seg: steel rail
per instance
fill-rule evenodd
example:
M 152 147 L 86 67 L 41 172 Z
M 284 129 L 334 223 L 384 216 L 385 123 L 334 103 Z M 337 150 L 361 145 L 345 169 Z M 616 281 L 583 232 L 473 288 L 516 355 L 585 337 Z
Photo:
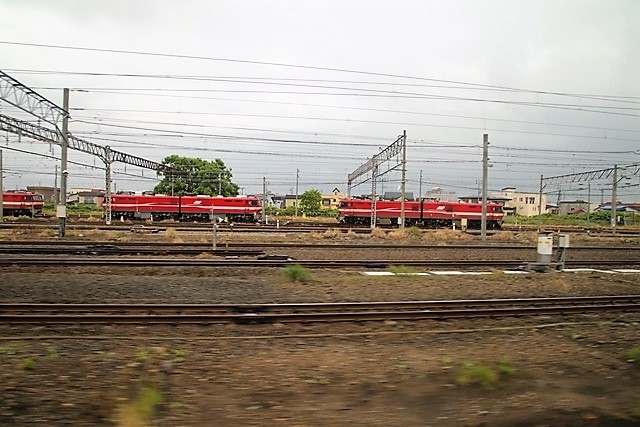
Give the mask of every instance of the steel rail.
M 519 268 L 531 260 L 409 260 L 405 259 L 391 260 L 296 260 L 288 258 L 282 259 L 264 259 L 260 260 L 246 259 L 213 259 L 191 258 L 144 258 L 68 257 L 23 257 L 0 257 L 0 265 L 73 265 L 114 266 L 165 267 L 173 266 L 192 267 L 196 266 L 203 267 L 281 267 L 296 264 L 308 267 L 323 268 L 341 268 L 346 267 L 369 268 L 387 268 L 392 265 L 398 265 L 432 267 L 454 267 L 458 268 L 479 267 L 502 267 Z M 576 260 L 566 261 L 565 265 L 569 267 L 600 266 L 623 266 L 640 265 L 640 259 L 629 259 L 623 260 L 617 259 L 615 260 Z
M 496 242 L 492 244 L 400 244 L 392 242 L 384 243 L 315 243 L 281 242 L 274 243 L 264 242 L 223 242 L 219 244 L 225 248 L 271 248 L 275 247 L 282 248 L 343 249 L 450 249 L 473 250 L 479 249 L 498 250 L 536 250 L 536 245 L 513 244 L 506 242 Z M 190 248 L 194 250 L 211 248 L 211 243 L 200 243 L 148 242 L 139 241 L 119 242 L 101 241 L 89 242 L 85 240 L 67 240 L 58 241 L 46 240 L 10 240 L 0 241 L 0 253 L 3 247 L 16 247 L 23 248 L 47 246 L 58 249 L 68 246 L 72 246 L 82 249 L 100 248 L 118 250 L 122 248 L 142 248 L 150 250 L 158 250 L 156 248 Z M 640 251 L 640 246 L 617 246 L 613 247 L 593 246 L 571 246 L 569 250 L 590 251 Z
M 290 313 L 241 313 L 223 314 L 219 313 L 203 314 L 140 314 L 136 315 L 120 314 L 72 314 L 44 315 L 30 314 L 20 315 L 0 314 L 0 322 L 6 323 L 51 324 L 131 324 L 200 324 L 223 323 L 250 324 L 266 323 L 371 321 L 441 319 L 491 317 L 517 317 L 548 314 L 565 315 L 579 313 L 606 312 L 634 312 L 640 310 L 640 303 L 626 303 L 614 304 L 608 303 L 603 305 L 539 306 L 529 307 L 485 308 L 434 310 L 361 311 Z
M 70 247 L 24 247 L 4 248 L 0 247 L 0 254 L 27 254 L 40 255 L 44 254 L 71 255 L 179 255 L 199 255 L 205 252 L 211 254 L 219 256 L 256 256 L 263 255 L 265 251 L 257 250 L 245 250 L 211 249 L 211 243 L 206 247 L 189 249 L 187 248 L 164 248 L 160 246 L 153 248 L 131 247 L 125 248 L 109 245 L 93 245 Z
M 277 232 L 284 233 L 307 232 L 320 232 L 337 229 L 345 232 L 349 231 L 359 234 L 371 234 L 371 227 L 354 224 L 343 224 L 339 223 L 318 225 L 292 225 L 282 224 L 278 226 L 274 225 L 239 223 L 231 227 L 226 224 L 219 224 L 220 231 L 243 233 L 250 232 Z M 553 227 L 547 227 L 543 232 L 552 233 L 562 232 L 567 233 L 589 233 L 594 236 L 609 236 L 616 237 L 621 233 L 627 236 L 636 236 L 640 234 L 640 230 L 616 230 L 616 235 L 611 234 L 608 229 Z M 119 225 L 106 225 L 101 222 L 84 222 L 80 224 L 69 224 L 68 227 L 73 230 L 84 230 L 97 229 L 105 231 L 127 231 L 135 224 Z M 206 223 L 193 223 L 188 225 L 181 223 L 168 225 L 164 223 L 159 227 L 153 227 L 165 232 L 167 225 L 179 232 L 209 232 L 212 224 Z M 0 224 L 0 228 L 10 229 L 19 227 L 39 229 L 57 227 L 52 223 L 35 223 L 31 222 L 14 222 Z M 497 231 L 517 232 L 534 230 L 534 227 L 521 228 L 505 227 L 500 230 L 488 230 L 489 235 Z M 436 228 L 418 227 L 425 231 L 443 229 L 449 229 L 446 227 Z M 396 226 L 390 226 L 379 225 L 378 227 L 387 230 L 395 230 Z M 467 234 L 477 235 L 480 230 L 468 229 Z
M 13 312 L 102 312 L 125 311 L 141 311 L 149 313 L 163 313 L 170 312 L 189 313 L 206 311 L 206 312 L 258 313 L 273 311 L 290 311 L 295 312 L 308 311 L 363 310 L 377 310 L 384 309 L 407 310 L 461 307 L 494 306 L 558 305 L 562 304 L 566 305 L 640 302 L 640 295 L 603 295 L 597 296 L 530 298 L 460 300 L 444 300 L 356 302 L 314 303 L 282 303 L 230 304 L 149 304 L 131 303 L 119 304 L 65 303 L 0 303 L 0 313 Z

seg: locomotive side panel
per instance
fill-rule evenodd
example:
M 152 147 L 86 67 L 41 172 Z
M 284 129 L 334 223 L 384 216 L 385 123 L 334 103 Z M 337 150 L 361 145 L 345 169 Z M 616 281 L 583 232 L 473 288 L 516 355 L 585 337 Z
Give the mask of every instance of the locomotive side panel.
M 143 195 L 113 195 L 111 201 L 112 216 L 128 219 L 145 219 L 160 220 L 167 219 L 189 221 L 209 221 L 215 219 L 222 219 L 227 221 L 248 222 L 258 221 L 262 208 L 257 198 L 233 197 L 187 196 Z
M 33 217 L 42 215 L 42 211 L 44 203 L 44 196 L 38 193 L 24 192 L 3 192 L 3 201 L 2 205 L 3 209 L 3 214 L 9 216 L 24 216 Z
M 469 228 L 480 228 L 482 213 L 482 204 L 476 203 L 463 203 L 428 201 L 405 201 L 405 225 L 420 225 L 428 227 L 443 227 L 460 226 L 464 218 Z M 351 199 L 340 202 L 339 209 L 339 222 L 357 224 L 370 224 L 371 212 L 371 200 Z M 401 215 L 401 201 L 376 201 L 376 217 L 382 219 L 389 219 L 392 224 L 397 224 Z M 504 214 L 500 205 L 494 204 L 487 204 L 487 227 L 492 228 L 497 228 L 501 226 Z

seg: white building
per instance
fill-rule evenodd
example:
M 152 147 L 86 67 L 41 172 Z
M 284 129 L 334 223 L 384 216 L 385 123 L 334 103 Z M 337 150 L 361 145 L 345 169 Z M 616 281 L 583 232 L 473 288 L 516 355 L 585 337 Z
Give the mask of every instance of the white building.
M 504 203 L 505 211 L 512 210 L 516 215 L 525 216 L 535 216 L 539 215 L 540 197 L 540 193 L 517 193 L 515 187 L 505 187 L 499 193 L 495 193 L 492 195 L 510 199 Z M 547 213 L 547 197 L 544 193 L 542 196 L 542 214 Z

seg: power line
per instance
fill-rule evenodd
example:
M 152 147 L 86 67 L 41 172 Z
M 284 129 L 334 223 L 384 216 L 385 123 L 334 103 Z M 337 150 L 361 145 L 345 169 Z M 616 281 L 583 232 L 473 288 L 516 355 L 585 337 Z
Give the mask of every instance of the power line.
M 325 79 L 314 79 L 271 77 L 241 76 L 205 76 L 157 74 L 122 73 L 84 72 L 47 70 L 5 69 L 9 71 L 20 74 L 70 75 L 93 76 L 124 77 L 166 79 L 245 83 L 253 83 L 290 81 L 303 82 L 338 83 L 377 85 L 424 87 L 469 90 L 481 90 L 505 92 L 532 92 L 528 90 L 479 85 L 479 87 L 432 85 L 409 83 L 366 81 Z M 560 93 L 556 92 L 544 92 L 548 94 L 580 98 L 596 99 L 628 103 L 639 103 L 634 101 L 626 101 L 626 99 L 640 99 L 640 97 L 607 95 Z M 136 88 L 135 88 L 116 88 L 120 90 L 138 90 L 143 91 L 147 90 L 162 91 L 200 91 L 201 89 Z M 103 90 L 108 88 L 85 88 L 74 88 L 80 90 Z M 456 83 L 460 84 L 472 84 L 470 83 Z
M 575 95 L 567 93 L 524 89 L 502 86 L 482 84 L 459 81 L 411 76 L 387 73 L 383 73 L 355 70 L 327 67 L 301 65 L 272 62 L 224 58 L 200 56 L 123 50 L 69 46 L 3 41 L 0 41 L 1 44 L 71 50 L 146 56 L 159 57 L 165 57 L 186 59 L 201 60 L 271 66 L 338 72 L 385 77 L 399 78 L 424 81 L 431 81 L 469 86 L 510 90 L 541 95 L 539 94 L 562 96 L 573 96 Z M 517 105 L 523 105 L 552 108 L 571 109 L 578 111 L 593 112 L 604 114 L 613 114 L 618 115 L 637 116 L 631 114 L 617 113 L 579 108 L 552 107 L 551 105 L 540 103 L 525 103 L 491 100 L 486 100 L 474 98 L 459 98 L 458 100 L 485 102 L 507 103 Z M 457 97 L 443 97 L 440 99 L 454 99 Z

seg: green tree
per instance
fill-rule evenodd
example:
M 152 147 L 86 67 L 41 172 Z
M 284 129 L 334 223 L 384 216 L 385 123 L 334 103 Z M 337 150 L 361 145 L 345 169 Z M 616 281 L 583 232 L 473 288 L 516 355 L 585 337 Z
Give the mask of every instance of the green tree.
M 302 212 L 306 213 L 319 211 L 321 206 L 322 196 L 320 191 L 314 189 L 305 191 L 301 196 L 300 201 L 300 205 Z
M 235 184 L 231 181 L 232 175 L 231 170 L 227 168 L 221 159 L 216 159 L 213 161 L 204 160 L 200 158 L 183 157 L 175 155 L 172 155 L 165 158 L 162 163 L 167 166 L 181 172 L 174 174 L 166 172 L 159 172 L 158 174 L 163 177 L 162 181 L 154 187 L 154 192 L 157 193 L 178 195 L 195 194 L 233 196 L 238 194 L 239 186 Z

